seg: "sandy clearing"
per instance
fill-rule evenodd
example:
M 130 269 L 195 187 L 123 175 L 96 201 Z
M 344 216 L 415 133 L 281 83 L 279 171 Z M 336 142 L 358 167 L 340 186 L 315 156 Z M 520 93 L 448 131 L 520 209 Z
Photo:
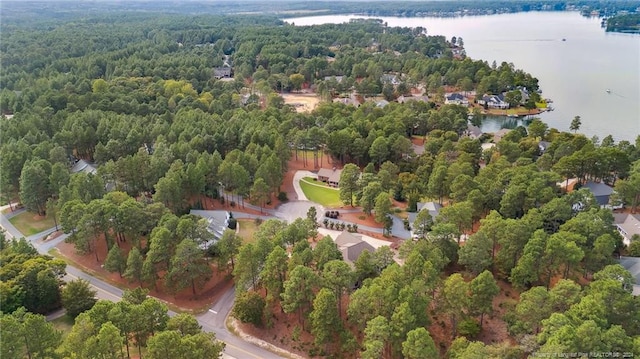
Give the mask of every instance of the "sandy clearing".
M 304 113 L 313 111 L 318 104 L 319 104 L 320 100 L 315 94 L 290 94 L 283 94 L 281 95 L 284 100 L 285 104 L 291 105 L 295 107 L 296 112 L 300 113 L 304 112 Z

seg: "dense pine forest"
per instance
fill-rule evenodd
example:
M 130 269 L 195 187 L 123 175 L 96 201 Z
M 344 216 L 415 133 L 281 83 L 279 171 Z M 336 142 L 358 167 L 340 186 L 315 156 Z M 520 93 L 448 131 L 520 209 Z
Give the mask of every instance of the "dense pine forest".
M 377 20 L 355 20 L 347 24 L 294 27 L 271 15 L 189 15 L 155 11 L 106 11 L 100 14 L 75 8 L 44 18 L 27 6 L 6 12 L 3 3 L 0 84 L 0 193 L 3 203 L 19 203 L 34 214 L 54 218 L 79 253 L 93 256 L 107 270 L 150 290 L 197 293 L 218 271 L 232 275 L 237 289 L 234 316 L 277 344 L 308 357 L 415 358 L 520 358 L 558 353 L 610 353 L 640 355 L 640 297 L 632 295 L 634 279 L 616 260 L 620 255 L 640 255 L 640 238 L 625 243 L 614 222 L 617 215 L 636 213 L 640 200 L 640 142 L 616 141 L 610 136 L 587 138 L 579 133 L 580 117 L 572 123 L 573 133 L 561 132 L 534 118 L 500 138 L 487 134 L 471 138 L 469 129 L 482 123 L 483 110 L 445 102 L 447 92 L 463 93 L 475 105 L 485 95 L 507 94 L 512 105 L 534 110 L 544 101 L 535 77 L 505 62 L 491 63 L 464 55 L 464 39 L 433 36 L 423 28 L 392 28 Z M 64 262 L 39 253 L 23 240 L 1 240 L 0 297 L 2 304 L 2 357 L 217 358 L 224 346 L 186 314 L 168 318 L 166 306 L 140 289 L 128 292 L 120 303 L 91 300 L 91 290 L 85 282 L 63 284 Z M 206 220 L 189 213 L 208 200 L 277 204 L 288 200 L 282 187 L 292 162 L 299 156 L 324 156 L 353 176 L 339 191 L 345 208 L 357 207 L 382 225 L 390 216 L 417 212 L 418 203 L 432 201 L 444 206 L 435 218 L 421 210 L 412 224 L 415 238 L 393 238 L 397 246 L 366 252 L 349 265 L 332 239 L 318 234 L 317 215 L 310 213 L 291 223 L 273 219 L 262 222 L 249 242 L 228 230 L 214 245 Z M 40 316 L 62 306 L 74 314 L 75 324 L 64 337 Z M 301 111 L 283 99 L 288 94 L 314 95 L 320 103 L 311 111 Z M 609 202 L 601 205 L 585 185 L 593 181 L 616 189 Z M 93 165 L 96 171 L 71 171 L 80 160 Z M 401 101 L 422 94 L 425 101 Z M 358 107 L 341 100 L 357 98 Z M 382 3 L 374 14 L 386 14 Z M 88 298 L 82 304 L 68 298 Z

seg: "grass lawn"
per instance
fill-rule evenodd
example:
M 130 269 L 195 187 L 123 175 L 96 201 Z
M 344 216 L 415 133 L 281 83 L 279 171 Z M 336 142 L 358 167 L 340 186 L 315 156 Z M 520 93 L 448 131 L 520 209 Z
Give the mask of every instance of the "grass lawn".
M 74 319 L 73 319 L 67 315 L 63 315 L 62 317 L 52 320 L 51 322 L 57 330 L 63 331 L 63 335 L 65 335 L 72 330 L 71 329 L 74 324 Z
M 325 187 L 333 190 L 335 191 L 339 190 L 337 188 L 329 186 L 327 183 L 317 180 L 317 178 L 311 177 L 304 177 L 302 180 L 316 185 Z
M 342 205 L 342 203 L 339 198 L 339 191 L 335 189 L 329 187 L 316 185 L 306 181 L 302 180 L 300 183 L 301 188 L 307 198 L 311 201 L 320 204 L 325 207 L 338 207 Z
M 49 218 L 40 217 L 30 212 L 24 212 L 20 214 L 9 219 L 12 224 L 26 237 L 39 233 L 55 226 L 53 219 Z
M 547 108 L 548 106 L 546 102 L 536 102 L 536 107 L 540 109 L 541 108 Z
M 243 239 L 243 243 L 251 243 L 255 241 L 254 234 L 257 230 L 259 226 L 253 219 L 238 219 L 239 230 L 238 235 Z

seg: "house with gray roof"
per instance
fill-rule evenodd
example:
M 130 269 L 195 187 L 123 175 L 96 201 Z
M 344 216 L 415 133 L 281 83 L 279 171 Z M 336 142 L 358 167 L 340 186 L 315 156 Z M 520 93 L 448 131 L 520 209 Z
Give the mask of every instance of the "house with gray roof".
M 551 143 L 547 141 L 541 141 L 538 143 L 538 147 L 539 149 L 541 154 L 543 154 L 551 145 Z
M 609 200 L 611 195 L 614 191 L 612 187 L 605 184 L 606 183 L 599 182 L 587 181 L 583 186 L 584 188 L 588 188 L 594 195 L 598 203 L 601 207 L 605 207 L 609 205 Z
M 622 266 L 631 273 L 635 281 L 635 283 L 632 288 L 632 295 L 636 296 L 640 296 L 640 258 L 632 257 L 620 257 L 619 261 Z
M 232 74 L 232 68 L 227 66 L 222 66 L 224 67 L 218 67 L 214 68 L 214 78 L 219 79 L 226 78 L 230 78 Z
M 437 217 L 442 207 L 439 203 L 433 202 L 417 202 L 417 211 L 414 213 L 409 213 L 407 218 L 411 227 L 415 221 L 418 213 L 422 211 L 428 211 L 434 221 Z M 411 232 L 413 239 L 413 229 Z
M 333 102 L 338 102 L 342 103 L 346 105 L 351 105 L 357 107 L 359 107 L 361 103 L 358 97 L 355 93 L 353 93 L 348 97 L 340 97 L 333 99 Z
M 348 263 L 352 265 L 359 257 L 363 251 L 369 251 L 372 255 L 375 251 L 375 248 L 371 245 L 362 239 L 360 235 L 344 231 L 335 238 L 335 242 L 338 248 L 343 256 L 343 260 Z
M 89 174 L 94 174 L 94 176 L 97 172 L 96 168 L 93 164 L 82 159 L 80 159 L 75 163 L 71 169 L 71 173 L 78 173 L 83 172 Z
M 509 129 L 500 129 L 494 133 L 493 142 L 496 143 L 500 142 L 504 136 L 505 136 L 510 132 L 513 130 Z
M 614 213 L 614 224 L 616 225 L 617 229 L 623 238 L 623 242 L 626 246 L 630 245 L 632 237 L 636 235 L 640 236 L 640 214 Z
M 469 104 L 468 99 L 463 95 L 459 93 L 451 93 L 445 95 L 445 104 L 454 104 L 464 106 L 468 106 Z
M 395 86 L 399 85 L 401 82 L 397 76 L 393 74 L 383 74 L 380 78 L 381 83 L 383 84 L 387 84 L 387 83 L 392 85 Z
M 504 97 L 502 94 L 498 95 L 489 95 L 485 94 L 482 98 L 478 100 L 478 104 L 485 106 L 485 105 L 489 108 L 506 109 L 510 108 L 508 103 L 504 101 Z
M 397 102 L 400 103 L 407 103 L 412 101 L 429 103 L 429 97 L 427 96 L 406 96 L 402 95 L 397 98 Z
M 344 76 L 325 76 L 324 78 L 324 82 L 325 81 L 335 80 L 337 83 L 341 83 L 343 80 Z
M 377 102 L 376 103 L 376 107 L 381 108 L 382 108 L 386 107 L 389 103 L 389 101 L 382 99 L 384 100 L 381 100 Z
M 483 133 L 481 129 L 478 127 L 471 124 L 468 124 L 467 128 L 464 132 L 464 134 L 468 137 L 472 139 L 477 139 L 481 137 Z

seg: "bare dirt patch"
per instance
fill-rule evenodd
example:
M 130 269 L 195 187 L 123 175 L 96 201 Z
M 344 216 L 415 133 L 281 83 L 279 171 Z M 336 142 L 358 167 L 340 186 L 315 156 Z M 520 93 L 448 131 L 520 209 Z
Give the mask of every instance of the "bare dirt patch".
M 220 296 L 233 286 L 233 281 L 229 273 L 225 271 L 218 271 L 215 265 L 212 262 L 213 276 L 204 286 L 196 288 L 196 295 L 192 294 L 191 288 L 186 289 L 175 294 L 168 293 L 161 279 L 157 281 L 157 289 L 152 286 L 143 286 L 150 290 L 150 295 L 170 304 L 180 310 L 196 313 L 205 310 L 218 300 Z M 97 253 L 99 261 L 96 260 L 96 253 L 91 253 L 83 255 L 78 254 L 72 244 L 63 242 L 58 245 L 57 248 L 61 255 L 77 265 L 81 266 L 83 270 L 88 272 L 122 289 L 133 289 L 139 286 L 138 282 L 132 283 L 125 278 L 121 278 L 118 273 L 111 273 L 102 268 L 102 264 L 107 254 L 106 244 L 103 238 L 97 241 Z M 125 242 L 120 244 L 126 256 L 131 248 L 131 242 Z
M 516 344 L 515 340 L 508 334 L 508 330 L 506 322 L 502 319 L 509 308 L 511 303 L 519 301 L 519 295 L 518 291 L 512 288 L 510 284 L 502 280 L 496 280 L 501 292 L 493 299 L 493 311 L 492 315 L 485 315 L 483 321 L 482 329 L 478 336 L 473 338 L 468 339 L 480 341 L 488 345 L 504 342 L 508 342 L 512 345 Z M 431 305 L 429 309 L 429 315 L 431 322 L 428 329 L 442 356 L 444 356 L 451 345 L 452 339 L 452 330 L 450 318 L 444 313 L 437 310 L 437 298 Z
M 309 331 L 310 324 L 308 317 L 304 323 L 304 330 L 302 330 L 302 325 L 297 313 L 288 314 L 283 312 L 279 304 L 275 304 L 265 311 L 266 321 L 263 326 L 257 327 L 251 324 L 242 323 L 236 320 L 237 328 L 245 334 L 257 338 L 272 345 L 285 350 L 296 355 L 307 358 L 318 358 L 327 357 L 320 354 L 313 356 L 309 353 L 315 348 L 313 335 Z M 342 318 L 346 318 L 346 309 L 348 305 L 348 298 L 346 295 L 342 297 Z M 327 349 L 334 352 L 339 349 L 334 346 L 330 345 Z M 263 289 L 259 292 L 263 297 L 267 295 Z
M 297 112 L 302 113 L 307 113 L 313 111 L 318 104 L 319 104 L 320 100 L 315 94 L 290 93 L 280 95 L 283 97 L 285 104 L 291 105 L 295 108 Z

